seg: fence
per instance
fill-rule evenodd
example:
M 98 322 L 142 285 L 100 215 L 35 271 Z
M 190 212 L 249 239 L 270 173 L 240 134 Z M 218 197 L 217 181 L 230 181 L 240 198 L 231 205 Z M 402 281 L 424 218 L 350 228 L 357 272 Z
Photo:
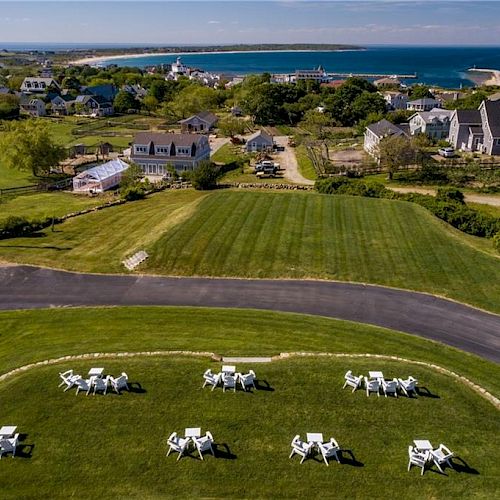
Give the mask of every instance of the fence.
M 28 193 L 49 191 L 58 190 L 64 189 L 72 185 L 72 178 L 68 178 L 52 183 L 42 183 L 24 186 L 15 187 L 9 188 L 0 188 L 0 196 L 17 195 L 28 194 Z

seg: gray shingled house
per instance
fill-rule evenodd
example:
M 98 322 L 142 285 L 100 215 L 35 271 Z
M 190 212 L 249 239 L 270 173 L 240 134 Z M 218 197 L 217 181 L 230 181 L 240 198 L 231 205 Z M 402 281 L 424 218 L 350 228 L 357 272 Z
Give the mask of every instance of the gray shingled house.
M 199 132 L 204 133 L 209 131 L 214 127 L 218 120 L 218 117 L 212 113 L 208 111 L 203 111 L 187 118 L 179 121 L 182 133 L 188 133 L 192 132 L 199 133 Z

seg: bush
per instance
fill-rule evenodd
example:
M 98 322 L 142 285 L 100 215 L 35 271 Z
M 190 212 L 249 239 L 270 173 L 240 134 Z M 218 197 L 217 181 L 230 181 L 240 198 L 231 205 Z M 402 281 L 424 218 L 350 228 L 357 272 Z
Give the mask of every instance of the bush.
M 493 244 L 498 253 L 500 253 L 500 231 L 493 236 Z
M 14 237 L 25 236 L 36 232 L 50 225 L 52 219 L 34 220 L 30 221 L 24 217 L 16 216 L 11 216 L 3 221 L 0 221 L 0 239 Z
M 126 187 L 121 190 L 121 199 L 128 201 L 133 201 L 137 200 L 144 199 L 146 195 L 145 188 L 137 185 L 135 185 Z
M 455 202 L 459 203 L 464 205 L 464 195 L 459 189 L 450 187 L 444 188 L 438 188 L 436 196 L 436 201 Z
M 214 189 L 217 185 L 217 181 L 221 173 L 220 168 L 208 161 L 203 161 L 190 175 L 190 180 L 193 186 L 197 190 L 207 190 Z

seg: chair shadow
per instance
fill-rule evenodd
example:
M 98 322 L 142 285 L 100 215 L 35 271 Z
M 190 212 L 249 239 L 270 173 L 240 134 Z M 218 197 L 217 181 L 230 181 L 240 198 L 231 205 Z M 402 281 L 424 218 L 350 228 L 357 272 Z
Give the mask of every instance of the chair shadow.
M 138 394 L 142 394 L 147 392 L 147 390 L 143 388 L 141 384 L 138 382 L 131 382 L 133 383 L 128 382 L 129 392 Z
M 340 463 L 344 465 L 349 465 L 355 467 L 364 467 L 364 463 L 363 463 L 356 459 L 356 458 L 352 450 L 346 449 L 341 449 L 338 454 L 339 455 Z M 350 455 L 347 458 L 346 455 Z
M 453 466 L 453 470 L 454 470 L 459 473 L 463 473 L 475 475 L 479 475 L 480 473 L 477 469 L 470 467 L 468 463 L 463 459 L 461 457 L 455 456 L 454 456 L 451 461 Z
M 260 380 L 255 380 L 256 389 L 260 391 L 263 391 L 274 392 L 275 390 L 268 382 L 267 380 L 262 380 L 258 379 Z
M 34 450 L 35 445 L 33 444 L 27 444 L 23 443 L 27 438 L 27 434 L 20 434 L 18 440 L 19 438 L 19 443 L 16 448 L 15 458 L 23 458 L 28 459 L 32 458 L 33 448 Z
M 441 397 L 436 394 L 431 393 L 431 392 L 427 387 L 423 386 L 418 386 L 416 389 L 417 395 L 422 397 L 426 397 L 434 399 L 441 399 L 439 398 Z
M 227 443 L 221 443 L 219 444 L 214 444 L 213 447 L 215 458 L 217 458 L 229 460 L 235 460 L 238 456 L 233 453 L 232 453 Z

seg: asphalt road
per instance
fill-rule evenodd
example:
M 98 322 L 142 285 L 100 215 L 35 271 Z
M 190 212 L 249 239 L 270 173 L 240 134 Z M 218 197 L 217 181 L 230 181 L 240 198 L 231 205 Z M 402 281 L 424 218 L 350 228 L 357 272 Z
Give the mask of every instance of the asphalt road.
M 500 363 L 500 316 L 488 313 L 450 301 L 424 294 L 368 285 L 320 281 L 282 280 L 255 280 L 129 276 L 78 274 L 26 266 L 0 267 L 0 309 L 26 309 L 69 306 L 136 305 L 158 305 L 250 308 L 310 314 L 349 320 L 376 325 L 417 335 L 442 342 Z

